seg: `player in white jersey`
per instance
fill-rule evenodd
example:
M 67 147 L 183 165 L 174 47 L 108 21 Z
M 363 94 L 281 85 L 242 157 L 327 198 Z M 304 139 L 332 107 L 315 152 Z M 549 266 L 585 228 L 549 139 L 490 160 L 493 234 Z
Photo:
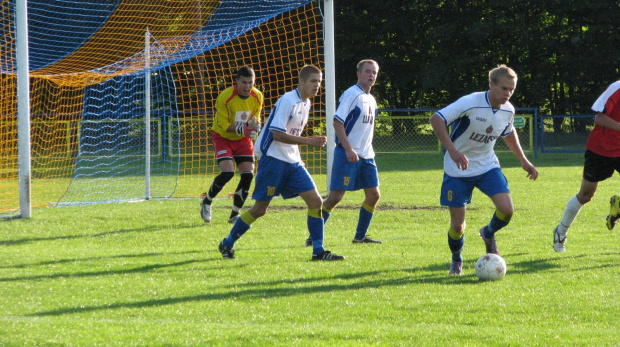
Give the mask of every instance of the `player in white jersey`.
M 300 70 L 298 88 L 283 95 L 276 103 L 263 130 L 256 142 L 255 153 L 259 160 L 259 166 L 255 182 L 255 187 L 252 197 L 256 202 L 252 207 L 238 218 L 227 237 L 219 244 L 219 250 L 225 260 L 234 258 L 234 244 L 251 226 L 259 218 L 266 214 L 267 209 L 273 197 L 281 195 L 284 199 L 299 196 L 305 201 L 308 207 L 307 227 L 311 236 L 313 248 L 312 260 L 328 261 L 345 259 L 344 257 L 332 253 L 323 248 L 324 230 L 324 222 L 321 215 L 322 199 L 310 175 L 301 160 L 298 144 L 322 147 L 326 144 L 326 136 L 302 137 L 302 133 L 308 120 L 310 105 L 310 97 L 318 94 L 322 78 L 321 70 L 315 66 L 307 65 Z
M 481 228 L 479 232 L 480 236 L 485 243 L 486 252 L 499 254 L 494 234 L 510 222 L 514 209 L 507 180 L 503 174 L 493 149 L 497 138 L 502 137 L 509 148 L 520 161 L 522 167 L 527 173 L 527 177 L 535 181 L 539 174 L 524 154 L 513 126 L 514 107 L 508 102 L 516 87 L 517 75 L 512 69 L 504 65 L 500 65 L 489 72 L 489 90 L 465 96 L 432 115 L 430 121 L 436 135 L 446 150 L 444 158 L 444 179 L 442 185 L 440 199 L 441 205 L 449 207 L 451 220 L 448 235 L 448 244 L 452 254 L 452 262 L 449 274 L 462 275 L 463 258 L 461 254 L 464 244 L 464 238 L 466 205 L 471 202 L 474 186 L 491 198 L 496 208 L 495 212 L 489 224 Z M 452 126 L 452 132 L 448 134 L 447 127 Z
M 326 223 L 331 213 L 342 199 L 346 191 L 355 191 L 364 188 L 365 198 L 360 209 L 356 231 L 352 243 L 382 243 L 367 236 L 367 232 L 380 197 L 378 173 L 374 158 L 375 154 L 372 144 L 374 133 L 374 123 L 377 107 L 375 98 L 370 94 L 371 88 L 375 84 L 379 69 L 378 62 L 366 58 L 357 64 L 357 84 L 349 88 L 342 94 L 333 122 L 336 135 L 336 144 L 333 161 L 329 195 L 323 203 L 322 216 Z M 306 239 L 306 246 L 312 245 L 311 239 Z
M 259 159 L 264 155 L 275 158 L 288 163 L 302 163 L 298 145 L 279 141 L 274 141 L 274 131 L 300 136 L 306 125 L 308 120 L 311 103 L 310 99 L 303 100 L 299 90 L 295 89 L 284 94 L 276 103 L 271 113 L 277 117 L 269 117 L 265 127 L 272 131 L 265 131 L 261 132 L 256 142 L 255 155 Z

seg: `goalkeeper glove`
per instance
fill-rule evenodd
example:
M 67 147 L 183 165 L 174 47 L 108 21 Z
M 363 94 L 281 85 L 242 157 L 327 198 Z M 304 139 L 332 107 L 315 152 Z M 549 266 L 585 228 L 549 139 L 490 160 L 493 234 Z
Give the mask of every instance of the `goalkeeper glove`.
M 245 124 L 241 124 L 236 127 L 235 131 L 237 135 L 242 136 L 248 137 L 252 137 L 252 133 L 256 133 L 256 128 L 251 126 L 246 126 Z
M 251 132 L 250 137 L 254 140 L 256 140 L 261 130 L 261 126 L 260 125 L 257 121 L 256 118 L 251 118 L 248 122 L 248 126 L 255 128 L 253 129 L 255 130 Z

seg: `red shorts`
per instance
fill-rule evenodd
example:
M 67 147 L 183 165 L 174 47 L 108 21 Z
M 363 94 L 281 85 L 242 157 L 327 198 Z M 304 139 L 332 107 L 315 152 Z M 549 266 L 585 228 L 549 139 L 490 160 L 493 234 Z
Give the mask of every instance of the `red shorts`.
M 252 140 L 248 137 L 245 137 L 239 140 L 230 140 L 223 137 L 216 132 L 212 132 L 212 136 L 213 146 L 217 162 L 219 163 L 223 160 L 231 160 L 234 158 L 237 163 L 244 162 L 254 162 L 254 149 Z

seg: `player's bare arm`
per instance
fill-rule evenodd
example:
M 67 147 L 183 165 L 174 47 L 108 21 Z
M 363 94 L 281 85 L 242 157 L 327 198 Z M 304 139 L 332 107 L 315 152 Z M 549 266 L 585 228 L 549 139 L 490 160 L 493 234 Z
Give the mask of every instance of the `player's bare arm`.
M 355 151 L 352 148 L 348 140 L 345 129 L 344 124 L 336 119 L 334 119 L 333 124 L 336 136 L 337 136 L 342 146 L 345 150 L 346 155 L 349 162 L 359 162 L 359 157 Z
M 430 119 L 430 122 L 433 128 L 435 134 L 449 154 L 451 158 L 456 164 L 458 168 L 464 171 L 468 168 L 468 158 L 462 153 L 455 148 L 453 143 L 450 138 L 444 121 L 439 115 L 435 113 Z
M 513 153 L 519 160 L 521 164 L 522 169 L 527 172 L 526 177 L 532 180 L 536 180 L 538 176 L 538 172 L 534 165 L 528 160 L 523 151 L 518 138 L 516 131 L 510 132 L 510 134 L 503 138 L 506 144 Z
M 278 131 L 272 131 L 273 136 L 273 140 L 288 144 L 297 144 L 308 145 L 320 147 L 324 147 L 327 142 L 327 138 L 324 136 L 306 137 L 298 136 Z
M 606 115 L 602 113 L 598 113 L 595 115 L 595 119 L 594 121 L 595 125 L 601 126 L 602 127 L 611 129 L 616 131 L 620 131 L 620 123 L 614 120 Z

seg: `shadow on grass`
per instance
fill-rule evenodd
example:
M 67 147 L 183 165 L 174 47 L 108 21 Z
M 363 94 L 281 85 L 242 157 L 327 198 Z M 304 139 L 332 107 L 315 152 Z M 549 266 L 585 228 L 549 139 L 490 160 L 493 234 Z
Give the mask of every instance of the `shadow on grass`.
M 463 284 L 463 278 L 448 277 L 447 272 L 444 277 L 433 274 L 427 276 L 414 278 L 409 276 L 393 279 L 382 278 L 353 284 L 334 284 L 314 285 L 302 288 L 292 286 L 300 283 L 325 282 L 326 278 L 302 278 L 295 280 L 287 280 L 246 284 L 255 288 L 220 293 L 208 294 L 131 302 L 121 302 L 113 304 L 86 306 L 79 306 L 39 312 L 26 315 L 31 317 L 50 316 L 55 316 L 125 308 L 145 308 L 194 302 L 213 301 L 232 299 L 242 299 L 247 300 L 280 297 L 290 297 L 300 295 L 322 293 L 332 293 L 336 291 L 360 290 L 392 286 L 399 286 L 418 283 L 454 283 Z M 334 276 L 332 280 L 346 279 L 365 278 L 370 276 L 383 275 L 385 271 L 374 271 Z M 268 286 L 281 286 L 289 284 L 289 288 L 264 288 Z M 474 284 L 474 279 L 467 279 L 470 284 Z M 441 265 L 442 270 L 445 265 Z
M 194 263 L 202 263 L 212 261 L 215 259 L 195 259 L 193 260 L 188 260 L 179 262 L 164 264 L 152 264 L 129 269 L 106 270 L 76 273 L 60 273 L 41 275 L 0 278 L 0 282 L 10 282 L 34 280 L 52 279 L 61 278 L 72 278 L 95 277 L 110 275 L 123 275 L 135 273 L 149 272 L 151 271 L 173 267 L 181 266 Z
M 0 245 L 7 246 L 21 245 L 36 242 L 46 241 L 69 240 L 84 238 L 95 238 L 121 234 L 150 232 L 157 231 L 162 231 L 164 228 L 160 225 L 129 229 L 122 229 L 93 234 L 67 235 L 44 237 L 38 237 L 9 240 L 4 240 L 0 241 Z M 195 228 L 197 224 L 188 224 L 186 225 L 175 225 L 174 229 Z
M 193 302 L 214 301 L 236 299 L 251 300 L 278 297 L 289 297 L 308 294 L 324 293 L 340 291 L 359 290 L 420 284 L 465 285 L 480 285 L 477 277 L 473 274 L 462 276 L 448 276 L 446 263 L 387 271 L 392 275 L 400 273 L 405 275 L 395 278 L 385 278 L 386 271 L 370 271 L 341 274 L 327 278 L 323 277 L 305 277 L 301 278 L 236 284 L 234 288 L 243 288 L 239 290 L 231 290 L 221 293 L 217 293 L 129 302 L 120 302 L 112 304 L 88 306 L 77 306 L 33 313 L 26 316 L 55 316 L 125 308 L 142 308 L 180 304 Z M 540 260 L 520 262 L 511 264 L 512 272 L 521 273 L 544 272 L 559 266 L 552 263 L 555 259 L 540 259 Z M 197 261 L 190 261 L 170 264 L 170 266 L 177 266 Z M 152 270 L 153 266 L 136 269 L 136 271 Z M 331 281 L 332 284 L 313 285 L 313 283 Z M 352 280 L 360 281 L 355 283 L 341 284 L 340 281 L 350 281 Z M 475 260 L 468 262 L 474 268 Z M 306 283 L 306 287 L 298 287 Z
M 161 253 L 128 254 L 125 254 L 101 257 L 88 257 L 84 258 L 64 259 L 45 261 L 35 263 L 25 264 L 12 265 L 8 266 L 0 266 L 0 269 L 4 269 L 19 268 L 19 269 L 32 267 L 35 266 L 40 266 L 57 265 L 75 263 L 97 261 L 102 261 L 114 259 L 137 258 L 143 258 L 176 255 L 190 254 L 194 254 L 203 253 L 202 251 L 189 251 L 187 252 Z

